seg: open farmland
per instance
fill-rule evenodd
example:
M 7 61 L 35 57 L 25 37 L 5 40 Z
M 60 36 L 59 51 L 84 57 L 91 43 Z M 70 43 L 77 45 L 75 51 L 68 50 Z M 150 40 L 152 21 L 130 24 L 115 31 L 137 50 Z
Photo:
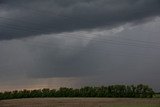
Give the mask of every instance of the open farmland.
M 8 100 L 4 100 L 0 101 L 0 107 L 160 107 L 160 99 L 137 99 L 119 98 L 34 98 L 30 99 L 20 99 Z

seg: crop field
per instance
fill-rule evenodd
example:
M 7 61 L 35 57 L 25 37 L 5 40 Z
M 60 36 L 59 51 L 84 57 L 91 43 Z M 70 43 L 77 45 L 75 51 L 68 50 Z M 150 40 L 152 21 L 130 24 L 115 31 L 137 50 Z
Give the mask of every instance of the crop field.
M 5 100 L 1 100 L 0 103 L 0 107 L 160 107 L 160 99 L 153 99 L 155 98 L 149 99 L 138 99 L 120 98 L 32 98 L 30 99 L 23 99 Z

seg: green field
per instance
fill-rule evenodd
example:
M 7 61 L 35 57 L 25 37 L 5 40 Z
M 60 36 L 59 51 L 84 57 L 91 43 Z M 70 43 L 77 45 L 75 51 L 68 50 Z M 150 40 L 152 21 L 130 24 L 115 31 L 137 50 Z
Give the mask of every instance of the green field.
M 34 98 L 30 99 L 23 99 L 5 100 L 1 100 L 0 103 L 0 107 L 160 107 L 160 99 L 153 98 L 149 99 L 140 99 L 118 98 Z

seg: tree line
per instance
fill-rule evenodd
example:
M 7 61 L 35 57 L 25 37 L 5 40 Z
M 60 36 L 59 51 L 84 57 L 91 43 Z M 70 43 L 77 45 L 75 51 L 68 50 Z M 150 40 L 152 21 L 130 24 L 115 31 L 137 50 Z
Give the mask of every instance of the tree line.
M 48 89 L 48 88 L 33 90 L 29 90 L 23 89 L 25 90 L 20 90 L 0 92 L 0 98 L 1 100 L 6 99 L 11 99 L 24 98 L 28 98 L 51 97 L 99 97 L 116 98 L 152 98 L 154 94 L 154 92 L 152 88 L 151 88 L 147 85 L 140 84 L 138 85 L 112 85 L 108 86 L 94 87 L 88 87 L 90 86 L 83 87 L 79 89 L 68 88 L 64 87 L 59 88 L 58 90 L 54 89 Z

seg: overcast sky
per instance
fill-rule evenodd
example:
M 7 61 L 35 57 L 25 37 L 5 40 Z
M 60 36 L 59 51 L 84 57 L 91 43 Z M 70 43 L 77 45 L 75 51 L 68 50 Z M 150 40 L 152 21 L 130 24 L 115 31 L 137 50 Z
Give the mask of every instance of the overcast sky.
M 0 91 L 26 88 L 27 89 L 42 88 L 49 87 L 47 88 L 70 87 L 79 87 L 87 85 L 95 86 L 99 85 L 122 84 L 140 84 L 138 83 L 148 84 L 156 90 L 160 90 L 159 80 L 160 82 L 160 29 L 160 0 L 0 0 Z

